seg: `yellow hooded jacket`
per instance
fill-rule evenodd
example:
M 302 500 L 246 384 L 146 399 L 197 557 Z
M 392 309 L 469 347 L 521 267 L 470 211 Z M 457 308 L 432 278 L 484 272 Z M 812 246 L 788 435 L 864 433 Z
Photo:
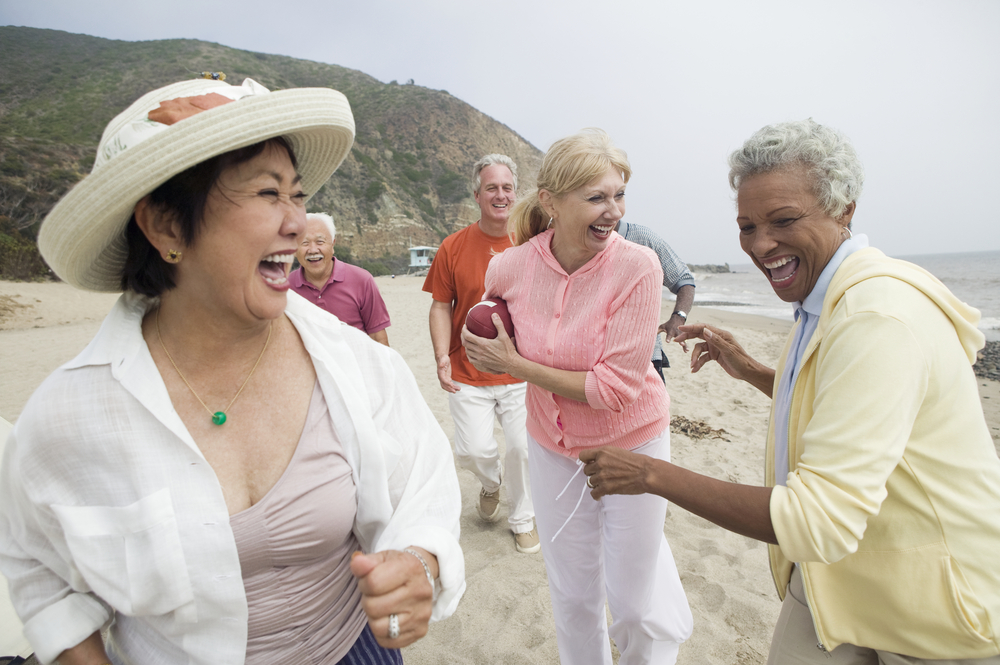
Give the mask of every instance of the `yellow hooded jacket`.
M 767 444 L 766 483 L 774 487 L 769 510 L 779 545 L 769 547 L 771 567 L 779 595 L 783 599 L 794 561 L 799 563 L 820 647 L 829 650 L 846 643 L 927 659 L 978 658 L 1000 655 L 1000 463 L 983 415 L 972 364 L 985 339 L 976 327 L 980 313 L 960 301 L 931 274 L 910 263 L 889 258 L 870 247 L 850 255 L 838 269 L 828 289 L 816 332 L 808 343 L 792 397 L 788 433 L 789 473 L 786 486 L 774 486 L 774 406 Z M 776 371 L 775 395 L 784 364 L 783 359 Z

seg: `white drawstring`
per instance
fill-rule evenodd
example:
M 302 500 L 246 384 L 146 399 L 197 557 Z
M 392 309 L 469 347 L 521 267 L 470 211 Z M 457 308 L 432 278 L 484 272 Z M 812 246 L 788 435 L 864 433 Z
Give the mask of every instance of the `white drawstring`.
M 561 497 L 569 487 L 572 482 L 580 472 L 583 469 L 584 465 L 578 458 L 576 461 L 578 466 L 577 470 L 569 480 L 562 491 L 557 495 L 556 500 L 559 500 Z
M 564 523 L 551 539 L 550 542 L 554 542 L 557 537 L 574 516 L 580 505 L 588 489 L 585 483 L 584 485 L 581 494 L 573 510 Z M 556 497 L 556 501 L 558 501 L 570 486 L 574 480 L 584 468 L 584 463 L 578 459 L 577 462 L 578 468 L 571 478 L 569 480 L 564 488 Z

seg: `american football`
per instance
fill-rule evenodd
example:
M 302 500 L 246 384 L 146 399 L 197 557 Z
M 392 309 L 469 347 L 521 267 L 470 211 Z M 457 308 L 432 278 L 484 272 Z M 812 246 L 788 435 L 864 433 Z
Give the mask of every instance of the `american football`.
M 498 314 L 508 336 L 514 337 L 514 327 L 505 300 L 498 298 L 491 298 L 482 301 L 470 308 L 466 320 L 466 325 L 469 331 L 477 336 L 492 339 L 496 338 L 498 334 L 491 317 L 493 313 Z

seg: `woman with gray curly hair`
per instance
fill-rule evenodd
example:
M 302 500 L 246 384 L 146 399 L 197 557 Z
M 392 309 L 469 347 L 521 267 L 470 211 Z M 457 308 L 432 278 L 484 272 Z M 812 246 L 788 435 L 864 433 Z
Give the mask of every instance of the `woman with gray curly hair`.
M 794 305 L 796 321 L 776 371 L 753 360 L 728 332 L 700 324 L 682 326 L 677 340 L 700 338 L 691 356 L 693 373 L 714 359 L 730 376 L 747 381 L 773 399 L 766 451 L 765 488 L 718 481 L 626 450 L 604 448 L 580 453 L 596 496 L 651 492 L 734 532 L 769 543 L 770 564 L 782 605 L 768 663 L 1000 663 L 1000 571 L 995 558 L 1000 545 L 1000 465 L 983 414 L 971 365 L 985 340 L 976 325 L 980 316 L 929 273 L 912 264 L 887 257 L 850 229 L 863 182 L 863 169 L 850 142 L 837 131 L 807 120 L 764 127 L 730 156 L 730 184 L 736 192 L 741 245 L 781 299 Z

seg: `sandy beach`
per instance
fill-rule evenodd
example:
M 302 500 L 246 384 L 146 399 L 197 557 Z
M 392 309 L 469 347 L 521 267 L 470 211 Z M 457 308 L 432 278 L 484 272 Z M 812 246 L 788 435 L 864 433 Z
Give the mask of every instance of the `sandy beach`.
M 473 503 L 480 487 L 471 473 L 459 470 L 463 499 L 461 542 L 466 555 L 467 591 L 454 617 L 431 626 L 428 637 L 403 651 L 408 665 L 459 663 L 549 664 L 559 662 L 542 556 L 517 554 L 505 520 L 487 525 L 477 518 Z M 767 566 L 765 545 L 724 531 L 673 506 L 664 525 L 696 620 L 693 637 L 681 647 L 679 664 L 764 664 L 779 604 Z M 0 417 L 15 422 L 31 393 L 50 372 L 79 353 L 93 336 L 118 296 L 78 291 L 64 284 L 0 282 Z M 690 375 L 687 355 L 675 344 L 666 348 L 672 367 L 666 371 L 672 417 L 698 421 L 719 432 L 703 439 L 675 431 L 672 436 L 672 461 L 693 470 L 733 482 L 762 484 L 769 400 L 750 386 L 731 379 L 715 365 Z M 416 376 L 424 397 L 449 437 L 453 432 L 445 394 L 438 385 L 427 322 L 431 296 L 421 291 L 422 277 L 376 278 L 393 320 L 388 332 L 390 345 L 402 354 Z M 688 320 L 706 322 L 731 330 L 751 355 L 773 366 L 790 326 L 789 322 L 696 307 Z M 982 401 L 994 443 L 1000 443 L 1000 382 L 978 379 Z

